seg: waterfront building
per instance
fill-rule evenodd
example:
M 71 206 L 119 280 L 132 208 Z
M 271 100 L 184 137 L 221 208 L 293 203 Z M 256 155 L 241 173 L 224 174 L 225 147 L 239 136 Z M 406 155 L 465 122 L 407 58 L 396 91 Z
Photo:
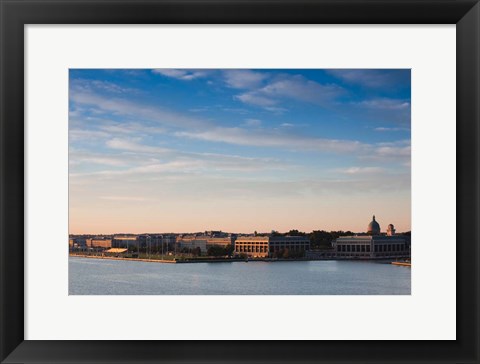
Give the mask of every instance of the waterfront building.
M 87 247 L 92 248 L 111 248 L 112 246 L 112 239 L 108 239 L 104 237 L 95 237 L 97 238 L 92 238 L 86 239 L 86 241 Z
M 76 237 L 74 236 L 69 238 L 69 247 L 72 248 L 83 249 L 87 247 L 87 238 L 83 237 Z
M 227 248 L 229 246 L 234 244 L 234 238 L 232 237 L 207 237 L 206 240 L 206 246 L 207 250 L 211 247 L 218 246 L 223 248 Z
M 236 238 L 235 242 L 235 254 L 244 254 L 251 257 L 273 257 L 277 253 L 287 250 L 293 253 L 302 253 L 310 249 L 310 241 L 308 238 L 300 236 L 244 236 Z
M 199 235 L 193 234 L 191 235 L 186 235 L 177 237 L 177 249 L 181 251 L 184 248 L 188 249 L 192 249 L 200 248 L 202 253 L 207 253 L 208 249 L 212 247 L 217 246 L 225 248 L 229 246 L 234 244 L 234 237 L 219 237 L 208 235 Z
M 368 226 L 366 235 L 361 235 L 341 237 L 337 238 L 333 243 L 336 258 L 361 259 L 383 259 L 410 258 L 410 238 L 402 235 L 395 235 L 395 230 L 392 224 L 388 225 L 387 234 L 381 234 L 380 227 L 374 216 L 372 221 Z
M 177 238 L 175 234 L 162 234 L 162 239 L 163 243 L 167 249 L 167 250 L 172 251 L 175 249 L 176 239 Z
M 166 252 L 175 250 L 176 236 L 175 234 L 151 234 L 145 242 L 146 246 L 147 246 L 154 251 L 166 253 Z M 141 246 L 143 246 L 142 244 L 141 242 Z
M 115 248 L 127 248 L 127 249 L 132 246 L 134 246 L 138 248 L 139 244 L 138 237 L 135 235 L 115 235 L 112 240 L 112 247 Z
M 137 239 L 139 247 L 143 250 L 144 249 L 151 248 L 152 244 L 152 240 L 150 235 L 146 234 L 142 234 L 137 236 Z
M 202 254 L 206 253 L 207 251 L 207 237 L 198 237 L 195 235 L 187 235 L 185 236 L 177 237 L 176 241 L 177 247 L 177 251 L 182 251 L 182 249 L 187 249 L 191 251 L 197 248 L 200 248 Z

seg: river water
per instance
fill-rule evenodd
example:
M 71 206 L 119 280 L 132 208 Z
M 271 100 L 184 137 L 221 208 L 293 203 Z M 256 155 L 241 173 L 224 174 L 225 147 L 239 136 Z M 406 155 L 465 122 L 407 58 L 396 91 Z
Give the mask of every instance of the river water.
M 109 260 L 69 257 L 69 295 L 76 295 L 409 295 L 411 291 L 411 268 L 392 265 L 384 262 L 364 261 L 299 261 L 277 262 L 248 262 L 171 264 L 134 261 Z

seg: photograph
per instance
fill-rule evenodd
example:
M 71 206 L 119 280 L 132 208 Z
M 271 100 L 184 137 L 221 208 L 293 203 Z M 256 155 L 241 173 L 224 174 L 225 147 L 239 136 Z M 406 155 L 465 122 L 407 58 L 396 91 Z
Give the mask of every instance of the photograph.
M 411 295 L 412 244 L 411 231 L 411 69 L 236 69 L 222 68 L 82 69 L 70 68 L 69 73 L 68 108 L 68 295 Z

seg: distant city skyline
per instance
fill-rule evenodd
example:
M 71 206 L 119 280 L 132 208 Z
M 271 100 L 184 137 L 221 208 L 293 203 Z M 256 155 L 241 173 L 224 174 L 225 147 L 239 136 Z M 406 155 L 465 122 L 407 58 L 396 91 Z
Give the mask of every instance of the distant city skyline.
M 411 231 L 411 97 L 410 70 L 404 70 L 222 69 L 130 69 L 120 70 L 70 69 L 69 82 L 69 234 L 97 234 L 162 232 L 187 233 L 209 230 L 242 233 L 297 230 L 308 232 L 315 230 L 363 232 L 375 214 L 383 232 L 393 223 L 398 232 Z

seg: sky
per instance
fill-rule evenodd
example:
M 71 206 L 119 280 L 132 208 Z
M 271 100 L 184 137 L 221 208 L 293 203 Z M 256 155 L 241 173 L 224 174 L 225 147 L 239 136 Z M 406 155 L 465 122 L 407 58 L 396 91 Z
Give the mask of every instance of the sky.
M 278 231 L 347 230 L 363 233 L 375 214 L 383 232 L 391 222 L 399 232 L 411 230 L 411 93 L 410 70 L 314 69 L 70 69 L 69 74 L 69 228 L 71 234 L 95 234 L 159 232 L 194 232 L 210 230 L 243 233 Z

